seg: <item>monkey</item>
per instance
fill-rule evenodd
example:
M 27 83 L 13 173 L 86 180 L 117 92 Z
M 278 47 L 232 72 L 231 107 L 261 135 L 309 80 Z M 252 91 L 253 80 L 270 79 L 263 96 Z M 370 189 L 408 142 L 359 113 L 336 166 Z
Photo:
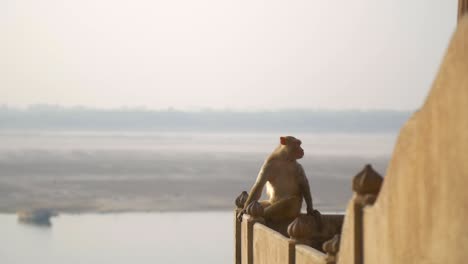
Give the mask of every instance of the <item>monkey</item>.
M 301 146 L 302 142 L 298 139 L 291 136 L 280 137 L 280 144 L 266 159 L 259 172 L 256 180 L 252 188 L 244 205 L 244 209 L 239 213 L 238 218 L 240 220 L 247 206 L 253 201 L 258 201 L 261 196 L 264 186 L 266 185 L 269 200 L 259 202 L 264 208 L 264 219 L 271 221 L 292 220 L 299 216 L 302 205 L 302 199 L 304 198 L 307 208 L 307 215 L 317 215 L 318 211 L 314 210 L 312 200 L 309 184 L 303 168 L 304 167 L 296 161 L 304 156 L 304 151 Z

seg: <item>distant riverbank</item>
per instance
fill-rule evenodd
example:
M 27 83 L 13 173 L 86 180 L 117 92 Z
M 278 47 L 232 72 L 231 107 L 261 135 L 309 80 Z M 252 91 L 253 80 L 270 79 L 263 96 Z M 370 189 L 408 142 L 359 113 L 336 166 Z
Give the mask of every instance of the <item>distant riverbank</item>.
M 61 212 L 77 213 L 88 212 L 116 212 L 205 211 L 231 210 L 234 206 L 234 199 L 244 190 L 248 191 L 255 180 L 258 167 L 246 158 L 245 163 L 240 160 L 225 160 L 214 165 L 213 172 L 205 174 L 195 179 L 192 174 L 185 177 L 161 178 L 156 175 L 98 175 L 68 175 L 62 177 L 58 175 L 17 175 L 9 177 L 0 177 L 0 212 L 7 212 L 14 213 L 18 210 L 36 208 L 49 208 Z M 377 168 L 385 166 L 386 158 L 376 158 L 328 157 L 309 157 L 305 163 L 313 195 L 315 206 L 321 210 L 338 211 L 343 210 L 352 194 L 351 189 L 352 176 L 357 173 L 366 162 L 373 163 Z M 250 176 L 243 172 L 236 178 L 236 171 L 251 170 Z M 176 166 L 177 161 L 165 161 L 167 167 Z M 233 167 L 231 171 L 221 171 L 229 167 Z M 196 162 L 200 167 L 205 165 Z M 218 179 L 213 176 L 220 175 Z
M 20 209 L 48 208 L 58 212 L 79 213 L 198 211 L 214 211 L 231 210 L 234 206 L 234 200 L 243 190 L 249 191 L 265 158 L 278 144 L 278 135 L 265 133 L 251 134 L 164 133 L 76 132 L 70 133 L 56 132 L 22 133 L 0 133 L 0 139 L 3 143 L 0 147 L 0 212 L 16 213 Z M 295 134 L 304 142 L 305 156 L 300 161 L 304 167 L 310 183 L 315 206 L 321 210 L 332 211 L 343 211 L 351 195 L 351 178 L 369 162 L 380 172 L 384 174 L 394 140 L 394 134 Z

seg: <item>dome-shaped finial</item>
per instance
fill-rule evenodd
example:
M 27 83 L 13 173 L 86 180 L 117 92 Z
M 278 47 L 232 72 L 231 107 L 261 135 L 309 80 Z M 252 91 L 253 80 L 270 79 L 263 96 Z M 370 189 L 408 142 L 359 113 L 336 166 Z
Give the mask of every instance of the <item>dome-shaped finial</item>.
M 378 194 L 383 181 L 383 177 L 373 169 L 371 165 L 367 164 L 362 171 L 355 176 L 353 180 L 353 190 L 361 195 L 371 194 L 376 195 Z
M 255 219 L 256 218 L 262 218 L 264 214 L 264 209 L 262 205 L 258 202 L 257 201 L 253 201 L 248 205 L 246 209 L 246 213 Z
M 331 255 L 337 255 L 335 254 L 339 251 L 340 239 L 340 235 L 335 235 L 333 238 L 327 241 L 323 244 L 323 250 L 327 253 Z
M 336 256 L 339 250 L 340 242 L 340 235 L 335 235 L 333 238 L 325 242 L 322 247 L 325 252 L 326 254 L 327 252 L 326 263 L 328 264 L 332 264 L 336 263 Z
M 235 203 L 238 209 L 239 208 L 244 208 L 245 203 L 248 197 L 248 193 L 245 191 L 244 191 L 236 198 Z
M 314 230 L 316 230 L 317 225 L 312 218 L 304 215 L 300 215 L 289 225 L 287 231 L 290 238 L 301 244 L 308 244 L 310 245 Z

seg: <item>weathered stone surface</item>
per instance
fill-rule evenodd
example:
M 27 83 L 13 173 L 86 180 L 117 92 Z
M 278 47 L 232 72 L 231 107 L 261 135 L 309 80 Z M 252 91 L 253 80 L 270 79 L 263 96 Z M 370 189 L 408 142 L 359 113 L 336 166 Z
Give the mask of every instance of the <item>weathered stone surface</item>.
M 253 225 L 255 224 L 248 215 L 244 215 L 242 218 L 241 227 L 241 263 L 244 264 L 252 264 L 253 262 Z
M 338 261 L 338 263 L 354 263 L 354 259 L 355 255 L 354 253 L 355 243 L 355 225 L 354 220 L 355 218 L 354 209 L 355 202 L 357 195 L 355 194 L 351 199 L 347 207 L 345 214 L 345 218 L 343 223 L 341 237 L 340 250 L 338 254 L 340 260 L 344 258 L 344 261 Z
M 241 226 L 240 230 L 241 230 L 240 240 L 241 244 L 241 263 L 246 264 L 253 264 L 253 252 L 254 248 L 253 247 L 254 227 L 257 223 L 264 225 L 265 223 L 263 218 L 259 217 L 254 217 L 248 214 L 244 214 L 242 217 Z M 255 201 L 250 204 L 256 203 Z
M 242 236 L 241 238 L 242 230 L 241 222 L 237 217 L 237 216 L 242 209 L 238 208 L 234 211 L 234 218 L 233 216 L 234 222 L 234 263 L 237 264 L 241 264 L 241 246 Z
M 308 246 L 302 245 L 296 245 L 296 251 L 295 255 L 296 260 L 296 264 L 327 264 L 326 261 L 326 255 L 320 251 L 317 250 Z
M 254 264 L 294 264 L 295 248 L 295 244 L 293 241 L 279 233 L 265 226 L 257 223 L 254 227 Z

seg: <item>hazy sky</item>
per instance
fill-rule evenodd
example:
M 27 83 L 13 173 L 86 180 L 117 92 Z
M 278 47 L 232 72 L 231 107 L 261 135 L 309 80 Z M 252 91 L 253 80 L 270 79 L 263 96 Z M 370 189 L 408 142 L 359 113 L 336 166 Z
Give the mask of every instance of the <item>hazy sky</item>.
M 359 108 L 415 109 L 421 104 L 429 89 L 456 23 L 457 0 L 334 0 L 261 1 L 187 0 L 1 0 L 0 5 L 0 104 L 19 106 L 38 103 L 87 106 L 105 108 L 126 106 L 158 109 L 172 107 L 183 109 L 205 108 L 238 109 L 320 108 L 344 109 Z

